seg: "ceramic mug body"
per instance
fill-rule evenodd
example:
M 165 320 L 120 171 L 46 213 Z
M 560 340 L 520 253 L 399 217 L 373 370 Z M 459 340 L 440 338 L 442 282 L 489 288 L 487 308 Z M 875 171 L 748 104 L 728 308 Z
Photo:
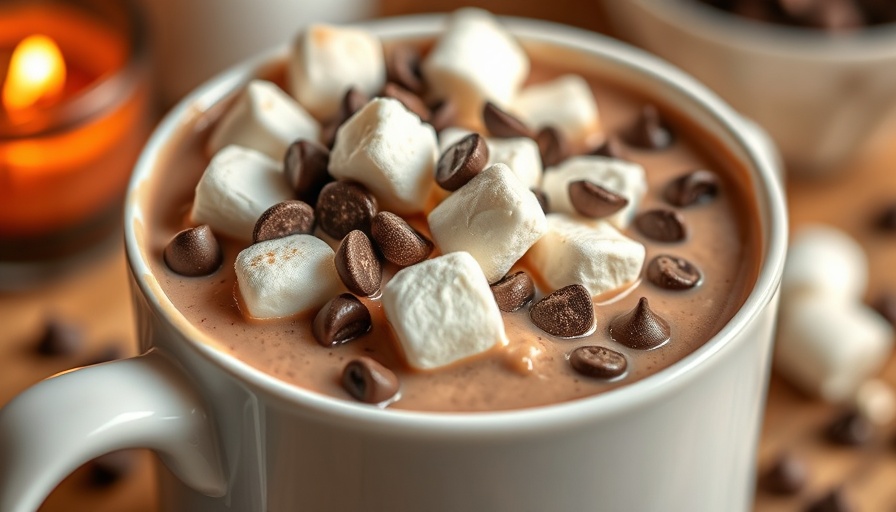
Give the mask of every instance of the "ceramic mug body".
M 212 107 L 263 68 L 283 57 L 275 55 L 235 68 L 213 80 L 176 107 L 157 130 L 138 164 L 126 208 L 126 240 L 133 280 L 140 341 L 145 357 L 65 374 L 67 388 L 119 384 L 115 392 L 135 403 L 164 408 L 172 424 L 182 423 L 170 437 L 132 432 L 145 418 L 110 426 L 115 447 L 94 438 L 77 453 L 66 452 L 71 462 L 126 445 L 155 447 L 165 464 L 159 464 L 161 509 L 174 512 L 275 511 L 582 511 L 748 511 L 751 502 L 755 453 L 766 386 L 779 283 L 786 244 L 786 216 L 773 153 L 755 132 L 715 96 L 681 72 L 633 48 L 595 34 L 541 22 L 508 19 L 507 27 L 527 45 L 547 45 L 559 54 L 611 70 L 623 85 L 629 85 L 678 108 L 699 126 L 716 135 L 732 157 L 748 171 L 759 209 L 762 237 L 761 270 L 754 288 L 740 311 L 718 335 L 685 359 L 650 377 L 599 396 L 538 408 L 494 413 L 454 414 L 385 410 L 324 396 L 285 384 L 203 343 L 203 335 L 180 315 L 161 290 L 146 260 L 144 212 L 151 199 L 144 191 L 153 183 L 155 161 L 179 126 Z M 433 37 L 441 28 L 442 16 L 381 20 L 367 26 L 385 39 Z M 0 415 L 0 454 L 9 438 L 30 439 L 23 431 L 34 416 L 4 410 Z M 34 476 L 0 472 L 0 508 L 16 498 L 8 490 Z M 27 449 L 47 452 L 37 457 L 18 454 L 19 464 L 45 465 L 57 450 L 32 441 Z M 38 398 L 23 396 L 6 409 L 23 408 Z M 165 374 L 149 391 L 142 378 Z M 114 413 L 103 409 L 94 420 Z M 63 401 L 49 390 L 50 400 Z

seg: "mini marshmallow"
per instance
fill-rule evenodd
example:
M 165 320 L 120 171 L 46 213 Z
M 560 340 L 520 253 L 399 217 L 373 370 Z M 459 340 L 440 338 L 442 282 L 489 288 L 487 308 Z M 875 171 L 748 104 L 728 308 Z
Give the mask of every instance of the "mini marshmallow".
M 845 301 L 860 301 L 865 291 L 868 280 L 868 265 L 866 256 L 860 245 L 846 233 L 832 226 L 816 225 L 803 228 L 794 237 L 790 244 L 782 281 L 782 295 L 787 300 L 796 294 L 813 293 L 824 293 Z
M 335 266 L 333 249 L 324 241 L 311 235 L 299 234 L 257 243 L 243 250 L 237 255 L 234 265 L 242 303 L 250 316 L 257 318 L 272 318 L 289 316 L 318 308 L 344 290 Z
M 293 96 L 312 114 L 319 120 L 329 120 L 338 113 L 342 99 L 349 88 L 354 87 L 367 96 L 371 96 L 380 91 L 385 84 L 386 76 L 382 44 L 377 37 L 363 30 L 352 28 L 316 24 L 310 26 L 295 39 L 287 66 L 289 86 Z
M 438 157 L 436 133 L 431 126 L 409 111 L 397 100 L 389 98 L 376 98 L 367 104 L 344 123 L 337 132 L 336 141 L 330 156 L 329 173 L 337 179 L 350 179 L 362 183 L 375 195 L 381 208 L 399 214 L 408 214 L 423 211 L 434 183 L 434 167 Z
M 647 190 L 646 174 L 643 167 L 638 164 L 622 160 L 598 156 L 578 156 L 567 159 L 557 166 L 547 169 L 543 176 L 542 189 L 547 197 L 552 212 L 565 213 L 575 217 L 579 216 L 572 204 L 569 194 L 569 184 L 576 181 L 585 180 L 591 182 L 628 199 L 628 204 L 617 212 L 603 219 L 620 229 L 625 229 L 630 223 Z
M 512 266 L 547 230 L 545 216 L 535 196 L 514 174 L 505 164 L 496 164 L 485 169 L 438 205 L 428 216 L 429 227 L 434 240 L 442 252 L 467 251 L 478 262 L 488 282 L 492 283 L 502 278 Z
M 455 252 L 431 259 L 401 270 L 385 285 L 382 296 L 383 309 L 400 343 L 407 362 L 415 368 L 426 369 L 441 367 L 486 351 L 497 345 L 505 346 L 508 342 L 502 318 L 487 281 L 475 259 L 467 252 Z
M 502 163 L 508 166 L 521 181 L 526 186 L 531 189 L 539 186 L 543 172 L 540 153 L 536 141 L 526 137 L 517 137 L 513 138 L 486 138 L 486 144 L 489 149 L 489 159 L 486 166 Z M 440 154 L 472 132 L 458 127 L 449 127 L 439 133 L 439 146 Z
M 598 110 L 592 91 L 586 80 L 579 76 L 570 74 L 559 77 L 551 81 L 528 86 L 520 92 L 510 109 L 531 128 L 536 129 L 551 125 L 561 131 L 574 148 L 590 148 L 600 142 L 602 136 Z
M 482 108 L 487 100 L 503 107 L 508 106 L 529 74 L 529 59 L 515 39 L 500 24 L 492 15 L 480 9 L 467 8 L 458 10 L 450 16 L 446 30 L 422 64 L 422 72 L 435 98 L 451 98 L 457 106 L 459 124 L 471 126 L 481 125 Z
M 293 99 L 273 83 L 257 79 L 251 81 L 216 126 L 209 139 L 208 148 L 209 154 L 214 154 L 226 146 L 235 144 L 262 152 L 279 162 L 283 160 L 286 150 L 291 143 L 300 138 L 316 141 L 319 137 L 320 127 L 316 120 Z
M 190 220 L 195 224 L 208 224 L 214 232 L 244 241 L 251 240 L 254 227 L 261 214 L 273 205 L 286 200 L 293 199 L 294 193 L 283 174 L 282 165 L 262 153 L 231 144 L 214 155 L 196 187 Z
M 805 294 L 787 298 L 787 305 L 780 318 L 776 344 L 775 367 L 779 373 L 806 392 L 832 402 L 840 402 L 850 398 L 864 381 L 881 369 L 892 349 L 893 330 L 889 324 L 874 311 L 858 302 L 844 302 L 840 296 L 815 294 Z
M 551 289 L 556 290 L 571 284 L 581 284 L 595 297 L 635 282 L 639 276 L 645 260 L 645 249 L 643 245 L 625 236 L 606 221 L 581 221 L 563 214 L 547 214 L 548 231 L 530 250 L 527 257 L 533 269 Z
M 874 424 L 883 426 L 889 424 L 896 416 L 896 394 L 891 386 L 885 381 L 878 379 L 872 379 L 863 383 L 858 389 L 854 398 L 854 404 L 857 410 L 866 418 Z

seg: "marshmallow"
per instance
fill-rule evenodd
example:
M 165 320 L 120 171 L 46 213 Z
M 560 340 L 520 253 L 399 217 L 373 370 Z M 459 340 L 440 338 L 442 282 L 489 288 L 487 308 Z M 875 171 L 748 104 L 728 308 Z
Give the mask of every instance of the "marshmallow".
M 535 141 L 526 137 L 517 137 L 513 138 L 486 138 L 486 144 L 489 149 L 489 159 L 486 166 L 502 163 L 509 167 L 525 186 L 529 188 L 537 188 L 540 184 L 543 171 L 539 149 Z M 472 132 L 458 127 L 449 127 L 439 133 L 439 146 L 440 154 Z
M 547 216 L 548 231 L 530 250 L 527 257 L 533 269 L 551 289 L 559 289 L 572 284 L 581 284 L 595 297 L 635 282 L 640 274 L 645 258 L 645 249 L 642 244 L 626 237 L 606 221 L 581 222 L 565 215 L 553 213 Z
M 815 225 L 801 229 L 794 237 L 790 245 L 782 281 L 782 294 L 786 301 L 795 294 L 812 293 L 823 293 L 848 301 L 860 301 L 866 289 L 868 278 L 868 266 L 865 254 L 861 246 L 846 233 L 834 227 L 822 225 Z
M 309 114 L 293 99 L 273 83 L 262 80 L 252 80 L 216 126 L 209 139 L 208 148 L 209 154 L 214 154 L 226 146 L 235 144 L 262 152 L 279 162 L 283 161 L 286 150 L 291 143 L 300 138 L 316 141 L 319 137 L 320 127 L 316 120 Z
M 511 109 L 517 116 L 529 126 L 536 129 L 548 126 L 555 127 L 564 135 L 573 147 L 586 148 L 595 146 L 602 138 L 598 109 L 591 89 L 586 80 L 577 75 L 564 75 L 551 81 L 532 85 L 522 90 L 513 102 Z
M 401 270 L 385 285 L 382 296 L 384 311 L 400 343 L 407 362 L 415 368 L 428 369 L 439 367 L 482 353 L 497 345 L 503 346 L 508 344 L 501 315 L 485 277 L 475 259 L 466 252 L 455 252 L 431 259 Z
M 280 164 L 262 153 L 238 146 L 232 145 L 224 148 L 214 155 L 196 187 L 190 220 L 196 224 L 207 224 L 216 232 L 244 241 L 251 240 L 254 227 L 261 214 L 275 204 L 293 198 L 294 192 L 288 184 Z
M 317 308 L 344 290 L 334 263 L 335 252 L 327 243 L 313 235 L 299 234 L 257 243 L 243 250 L 237 255 L 234 265 L 242 302 L 250 316 L 257 318 L 269 318 L 289 316 Z
M 781 315 L 776 344 L 775 367 L 785 377 L 806 392 L 832 402 L 839 402 L 849 398 L 865 380 L 881 369 L 892 349 L 893 330 L 889 324 L 874 311 L 858 302 L 844 302 L 839 295 L 805 294 L 788 298 L 786 308 Z
M 622 160 L 597 156 L 578 156 L 567 159 L 557 166 L 547 169 L 542 182 L 542 190 L 546 195 L 552 212 L 565 213 L 575 217 L 579 217 L 570 199 L 569 190 L 570 183 L 582 180 L 591 182 L 628 199 L 628 204 L 617 212 L 603 219 L 620 229 L 625 229 L 630 223 L 639 205 L 647 190 L 647 184 L 644 168 L 638 164 Z
M 482 110 L 486 101 L 490 101 L 502 107 L 509 105 L 529 73 L 529 58 L 513 37 L 487 12 L 479 9 L 467 8 L 456 11 L 449 19 L 446 30 L 422 64 L 422 72 L 435 98 L 451 98 L 457 106 L 459 124 L 477 127 L 481 123 Z
M 432 127 L 407 110 L 398 100 L 387 98 L 377 98 L 367 104 L 344 123 L 337 132 L 336 141 L 330 156 L 329 173 L 337 179 L 350 179 L 362 183 L 375 195 L 382 209 L 399 214 L 408 214 L 423 211 L 434 183 L 434 167 L 438 157 L 436 134 Z
M 438 205 L 428 216 L 429 227 L 434 240 L 442 252 L 467 251 L 478 262 L 489 283 L 500 280 L 518 259 L 544 234 L 547 227 L 544 214 L 534 194 L 503 164 L 496 164 L 485 169 Z
M 854 404 L 857 410 L 865 417 L 875 425 L 888 425 L 896 416 L 896 394 L 891 386 L 885 381 L 878 379 L 872 379 L 863 383 L 858 389 L 854 398 Z
M 319 120 L 328 120 L 338 113 L 342 99 L 349 88 L 354 87 L 369 97 L 381 90 L 385 83 L 386 75 L 382 44 L 376 36 L 359 29 L 316 24 L 310 26 L 295 39 L 287 66 L 287 76 L 292 95 Z

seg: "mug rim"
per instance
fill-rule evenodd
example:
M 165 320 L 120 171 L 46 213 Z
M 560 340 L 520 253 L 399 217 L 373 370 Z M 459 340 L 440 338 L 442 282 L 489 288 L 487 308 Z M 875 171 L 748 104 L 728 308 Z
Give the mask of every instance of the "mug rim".
M 479 412 L 437 412 L 384 409 L 324 395 L 280 380 L 202 341 L 206 337 L 175 308 L 152 276 L 151 268 L 144 257 L 134 226 L 143 220 L 139 199 L 141 187 L 151 178 L 156 156 L 189 113 L 206 111 L 286 50 L 282 47 L 241 63 L 217 75 L 178 102 L 158 125 L 141 153 L 130 181 L 125 206 L 125 241 L 128 263 L 134 281 L 152 309 L 174 328 L 187 342 L 183 344 L 191 351 L 237 379 L 291 406 L 300 406 L 317 413 L 316 418 L 337 421 L 351 420 L 360 428 L 396 433 L 470 435 L 506 435 L 509 425 L 515 432 L 554 429 L 614 415 L 650 402 L 698 373 L 708 360 L 734 343 L 737 336 L 773 301 L 781 279 L 787 240 L 786 210 L 774 156 L 757 141 L 746 134 L 749 129 L 738 114 L 707 88 L 682 71 L 654 56 L 607 36 L 555 23 L 531 19 L 499 16 L 500 20 L 514 36 L 528 42 L 554 44 L 580 51 L 627 66 L 652 81 L 682 93 L 724 127 L 737 145 L 745 152 L 753 186 L 757 192 L 759 216 L 767 224 L 761 228 L 764 246 L 759 272 L 745 301 L 729 322 L 714 336 L 696 350 L 664 369 L 640 380 L 604 393 L 563 402 L 520 409 Z M 353 25 L 370 30 L 384 40 L 434 36 L 443 29 L 446 14 L 427 14 L 384 18 Z

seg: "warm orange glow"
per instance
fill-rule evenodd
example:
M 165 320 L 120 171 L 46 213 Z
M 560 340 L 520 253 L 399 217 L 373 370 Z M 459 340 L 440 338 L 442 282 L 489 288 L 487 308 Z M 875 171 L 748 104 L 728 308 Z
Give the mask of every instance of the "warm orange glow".
M 6 110 L 11 113 L 31 107 L 43 99 L 50 99 L 62 92 L 66 78 L 66 69 L 61 51 L 52 39 L 41 35 L 34 35 L 26 38 L 17 45 L 11 57 L 8 74 L 2 90 L 2 101 Z

